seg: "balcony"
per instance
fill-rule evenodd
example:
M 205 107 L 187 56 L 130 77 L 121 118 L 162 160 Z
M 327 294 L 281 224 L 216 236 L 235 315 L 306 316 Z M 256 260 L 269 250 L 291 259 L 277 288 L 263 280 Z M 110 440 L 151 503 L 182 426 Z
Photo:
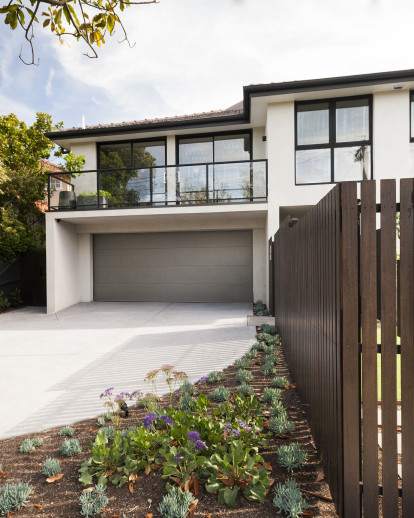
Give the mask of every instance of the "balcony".
M 177 165 L 142 168 L 104 169 L 78 172 L 65 175 L 49 173 L 48 181 L 48 207 L 50 211 L 123 209 L 145 207 L 227 204 L 267 202 L 267 160 L 254 160 L 252 161 L 205 163 L 186 165 Z M 61 185 L 59 189 L 54 186 Z

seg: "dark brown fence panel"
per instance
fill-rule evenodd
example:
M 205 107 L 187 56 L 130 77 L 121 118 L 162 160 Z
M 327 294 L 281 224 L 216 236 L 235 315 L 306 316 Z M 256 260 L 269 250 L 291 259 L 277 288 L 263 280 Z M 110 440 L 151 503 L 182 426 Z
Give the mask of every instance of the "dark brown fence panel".
M 396 369 L 397 364 L 396 331 L 396 184 L 395 180 L 382 180 L 381 185 L 381 218 L 380 261 L 381 317 L 381 410 L 382 432 L 382 481 L 383 489 L 382 508 L 384 518 L 398 517 L 397 425 L 397 392 Z
M 268 284 L 269 288 L 269 294 L 268 292 L 269 300 L 269 310 L 271 315 L 274 315 L 274 266 L 273 261 L 274 249 L 273 238 L 270 238 L 268 242 L 268 248 L 269 266 L 268 264 L 269 282 Z
M 45 252 L 39 251 L 40 252 L 32 251 L 25 254 L 20 257 L 21 277 L 21 288 L 23 301 L 25 305 L 34 306 L 46 306 L 46 256 Z
M 402 429 L 402 484 L 403 500 L 402 507 L 403 517 L 407 518 L 413 515 L 414 505 L 414 179 L 403 179 L 400 184 L 400 277 L 400 289 L 401 357 Z
M 360 490 L 359 486 L 360 476 L 360 377 L 359 342 L 358 281 L 359 272 L 358 265 L 358 240 L 359 234 L 357 196 L 357 185 L 353 182 L 341 184 L 341 273 L 341 295 L 342 317 L 341 325 L 342 339 L 342 365 L 343 387 L 342 391 L 343 405 L 343 425 L 344 487 L 344 517 L 355 518 L 360 517 Z
M 309 407 L 311 413 L 309 417 L 315 440 L 322 454 L 326 474 L 338 510 L 342 508 L 343 483 L 342 426 L 341 362 L 339 340 L 340 305 L 339 260 L 339 240 L 340 208 L 339 187 L 336 187 L 316 206 L 309 211 L 297 224 L 288 221 L 284 222 L 274 239 L 275 305 L 276 321 L 283 339 L 286 354 L 293 378 L 297 383 L 298 390 Z

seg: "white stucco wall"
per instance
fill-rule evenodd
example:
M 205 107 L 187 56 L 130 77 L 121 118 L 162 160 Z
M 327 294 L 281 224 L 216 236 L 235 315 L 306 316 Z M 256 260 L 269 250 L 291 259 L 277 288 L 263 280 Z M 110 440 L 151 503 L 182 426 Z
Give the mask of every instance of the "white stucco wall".
M 266 251 L 267 249 L 266 228 L 257 228 L 253 230 L 253 295 L 254 301 L 261 300 L 266 301 L 268 296 L 267 283 L 267 256 Z
M 252 131 L 252 144 L 253 158 L 254 160 L 265 159 L 267 158 L 266 142 L 262 140 L 264 136 L 266 136 L 266 127 L 255 127 Z
M 71 151 L 76 155 L 83 154 L 85 159 L 83 170 L 97 170 L 97 147 L 95 142 L 90 142 L 88 143 L 74 143 L 71 148 Z M 95 192 L 97 191 L 97 174 L 93 172 L 91 173 L 86 173 L 73 179 L 72 182 L 75 186 L 75 190 L 76 194 Z
M 80 290 L 79 263 L 79 239 L 75 226 L 63 220 L 58 221 L 52 212 L 46 215 L 46 252 L 47 270 L 47 313 L 53 313 L 77 303 L 81 300 Z

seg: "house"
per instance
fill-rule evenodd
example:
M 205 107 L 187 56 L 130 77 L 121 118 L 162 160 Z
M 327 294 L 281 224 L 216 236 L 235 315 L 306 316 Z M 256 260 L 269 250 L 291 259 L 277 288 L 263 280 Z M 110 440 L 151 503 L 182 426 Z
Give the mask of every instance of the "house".
M 56 130 L 47 134 L 55 143 L 85 157 L 84 173 L 72 180 L 76 205 L 71 208 L 57 202 L 46 214 L 47 242 L 47 283 L 48 312 L 54 312 L 81 301 L 215 301 L 228 302 L 267 299 L 268 240 L 287 216 L 300 217 L 338 182 L 356 180 L 414 176 L 414 123 L 411 119 L 414 103 L 414 70 L 245 86 L 242 102 L 228 109 L 184 116 Z
M 43 173 L 54 173 L 49 176 L 48 185 L 46 185 L 45 200 L 37 202 L 37 205 L 42 212 L 46 212 L 50 206 L 54 206 L 59 204 L 59 196 L 61 191 L 71 191 L 72 187 L 68 175 L 62 174 L 66 171 L 62 167 L 46 159 L 40 159 L 40 168 Z

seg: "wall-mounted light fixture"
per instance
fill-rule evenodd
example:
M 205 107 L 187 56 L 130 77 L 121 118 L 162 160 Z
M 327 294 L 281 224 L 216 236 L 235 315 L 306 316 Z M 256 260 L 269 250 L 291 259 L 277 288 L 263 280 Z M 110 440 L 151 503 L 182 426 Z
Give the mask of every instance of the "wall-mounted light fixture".
M 399 90 L 403 88 L 403 86 L 399 85 L 394 85 L 394 90 Z

